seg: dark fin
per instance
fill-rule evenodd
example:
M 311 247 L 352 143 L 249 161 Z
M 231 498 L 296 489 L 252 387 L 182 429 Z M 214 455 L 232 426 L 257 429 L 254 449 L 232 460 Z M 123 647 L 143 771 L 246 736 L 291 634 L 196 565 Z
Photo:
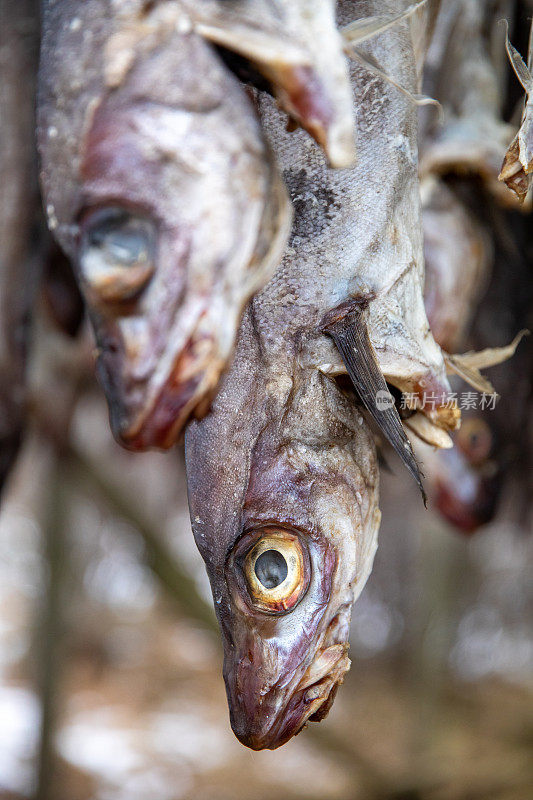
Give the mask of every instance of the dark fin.
M 325 321 L 322 330 L 332 337 L 341 355 L 349 376 L 364 405 L 399 456 L 418 485 L 426 507 L 427 499 L 422 480 L 422 475 L 408 438 L 402 425 L 398 412 L 377 361 L 376 355 L 369 338 L 364 316 L 367 302 L 355 305 L 351 303 L 351 310 L 338 309 L 332 322 Z M 384 399 L 385 407 L 379 408 L 377 401 L 378 396 Z M 386 405 L 389 397 L 391 403 Z

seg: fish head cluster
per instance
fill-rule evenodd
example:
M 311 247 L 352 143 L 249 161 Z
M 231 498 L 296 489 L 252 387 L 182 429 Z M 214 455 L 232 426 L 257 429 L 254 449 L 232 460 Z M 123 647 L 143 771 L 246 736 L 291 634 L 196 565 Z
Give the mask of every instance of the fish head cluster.
M 224 673 L 232 727 L 240 741 L 253 749 L 277 748 L 301 730 L 308 720 L 320 720 L 327 714 L 350 663 L 347 653 L 351 607 L 369 575 L 376 546 L 380 515 L 377 506 L 377 467 L 373 439 L 360 414 L 332 381 L 316 371 L 303 370 L 274 376 L 254 367 L 253 358 L 240 361 L 238 350 L 230 384 L 223 385 L 209 416 L 189 427 L 185 446 L 190 469 L 189 496 L 193 531 L 209 575 L 224 646 Z M 243 363 L 237 376 L 235 363 Z

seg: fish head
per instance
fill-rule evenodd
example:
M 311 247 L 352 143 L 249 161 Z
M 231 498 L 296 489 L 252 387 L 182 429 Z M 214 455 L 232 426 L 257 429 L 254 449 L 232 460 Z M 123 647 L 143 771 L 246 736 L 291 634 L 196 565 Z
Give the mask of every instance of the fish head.
M 85 102 L 83 110 L 75 105 L 68 114 L 52 101 L 41 127 L 45 201 L 57 236 L 73 260 L 96 337 L 98 374 L 107 397 L 114 436 L 130 449 L 172 446 L 189 417 L 205 408 L 232 349 L 242 310 L 249 297 L 266 282 L 282 251 L 290 225 L 290 208 L 250 97 L 209 46 L 197 35 L 140 31 L 144 35 L 126 47 L 121 29 L 103 47 L 107 63 L 104 81 Z M 69 158 L 73 121 L 83 115 L 76 152 Z M 55 132 L 52 141 L 46 135 L 46 130 Z
M 232 727 L 240 742 L 256 750 L 281 746 L 302 729 L 308 720 L 321 720 L 327 713 L 350 662 L 347 653 L 351 607 L 369 575 L 376 546 L 379 515 L 377 507 L 377 473 L 374 444 L 366 427 L 332 382 L 317 373 L 305 377 L 298 388 L 292 387 L 287 413 L 254 407 L 253 390 L 243 395 L 243 407 L 235 406 L 236 394 L 223 388 L 209 416 L 189 428 L 186 439 L 190 505 L 195 538 L 207 566 L 224 644 L 224 673 Z M 248 451 L 242 423 L 244 415 L 255 421 Z M 231 414 L 236 423 L 232 426 L 222 420 Z

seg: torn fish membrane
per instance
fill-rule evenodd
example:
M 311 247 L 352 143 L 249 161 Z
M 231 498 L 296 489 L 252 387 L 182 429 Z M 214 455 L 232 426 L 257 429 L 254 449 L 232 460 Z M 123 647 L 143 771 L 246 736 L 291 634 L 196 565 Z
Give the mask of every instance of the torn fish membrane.
M 506 153 L 499 176 L 499 180 L 505 183 L 508 187 L 517 197 L 520 203 L 524 204 L 531 188 L 533 177 L 533 33 L 533 22 L 530 31 L 527 66 L 518 52 L 510 43 L 506 23 L 506 49 L 512 67 L 525 92 L 525 104 L 519 129 Z
M 384 70 L 378 61 L 370 54 L 361 49 L 360 45 L 369 39 L 385 32 L 398 23 L 407 20 L 414 14 L 423 9 L 428 0 L 421 0 L 394 14 L 379 15 L 358 19 L 343 27 L 342 32 L 345 43 L 345 51 L 349 57 L 356 59 L 371 72 L 389 83 L 408 98 L 416 106 L 435 105 L 441 110 L 440 102 L 431 97 L 416 93 L 402 85 Z

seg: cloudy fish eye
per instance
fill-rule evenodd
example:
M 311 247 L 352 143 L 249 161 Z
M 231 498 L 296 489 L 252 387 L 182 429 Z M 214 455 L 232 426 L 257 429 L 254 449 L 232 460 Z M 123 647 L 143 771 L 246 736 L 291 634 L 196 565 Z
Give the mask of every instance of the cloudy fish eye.
M 283 555 L 277 550 L 271 549 L 260 554 L 255 563 L 254 570 L 258 579 L 265 588 L 270 589 L 277 587 L 286 579 L 288 572 L 288 568 L 287 563 Z
M 87 229 L 87 246 L 99 248 L 103 251 L 108 260 L 125 266 L 148 260 L 152 249 L 152 232 L 150 223 L 146 220 L 132 215 L 124 211 L 111 211 Z
M 156 240 L 156 225 L 148 218 L 137 215 L 118 207 L 98 209 L 86 216 L 82 225 L 82 234 L 79 252 L 79 266 L 82 278 L 98 300 L 114 303 L 132 299 L 142 291 L 148 283 L 154 271 Z

